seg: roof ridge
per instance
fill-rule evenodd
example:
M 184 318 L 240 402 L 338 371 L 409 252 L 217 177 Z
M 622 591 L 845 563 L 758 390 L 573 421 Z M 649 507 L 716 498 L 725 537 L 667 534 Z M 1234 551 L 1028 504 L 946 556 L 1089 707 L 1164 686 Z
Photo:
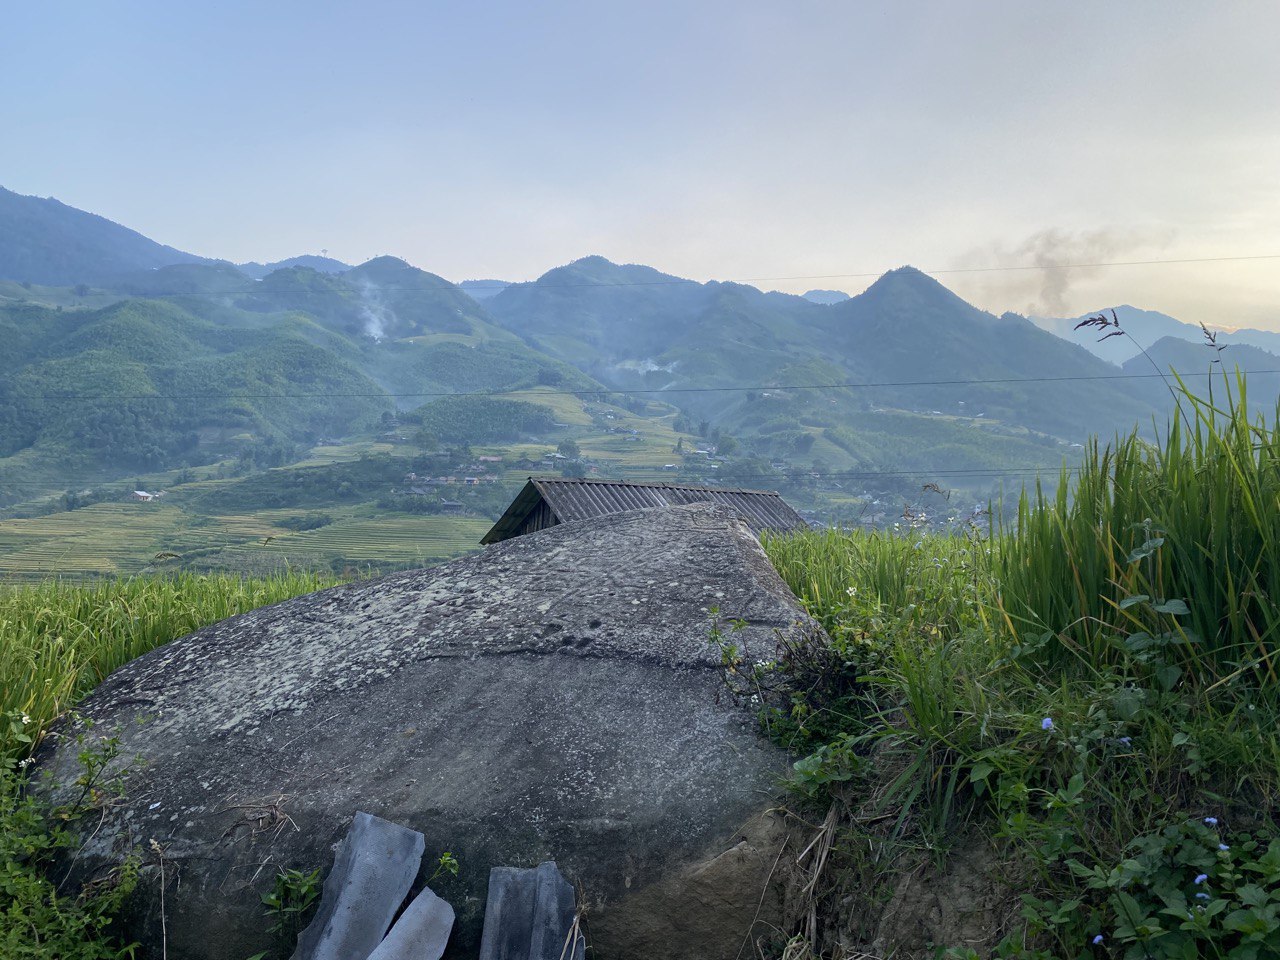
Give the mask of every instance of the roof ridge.
M 537 483 L 574 484 L 590 484 L 624 486 L 636 486 L 690 490 L 705 492 L 717 492 L 782 497 L 777 490 L 768 490 L 701 485 L 672 482 L 639 480 L 624 480 L 608 478 L 581 478 L 528 476 L 526 480 Z
M 486 544 L 520 535 L 528 520 L 532 529 L 541 529 L 561 523 L 585 520 L 604 515 L 697 503 L 717 503 L 733 508 L 757 534 L 765 529 L 788 530 L 805 528 L 808 524 L 777 491 L 762 491 L 654 481 L 632 481 L 601 478 L 531 477 L 481 542 Z

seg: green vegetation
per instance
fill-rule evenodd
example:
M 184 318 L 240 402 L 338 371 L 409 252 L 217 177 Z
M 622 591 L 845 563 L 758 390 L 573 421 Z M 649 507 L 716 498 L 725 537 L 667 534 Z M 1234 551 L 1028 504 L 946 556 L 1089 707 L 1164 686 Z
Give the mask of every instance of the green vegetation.
M 0 756 L 0 955 L 9 960 L 112 960 L 133 956 L 132 948 L 117 941 L 110 931 L 113 918 L 137 884 L 141 857 L 130 853 L 118 868 L 75 891 L 66 891 L 52 878 L 55 859 L 72 855 L 82 841 L 73 825 L 118 796 L 122 777 L 118 771 L 108 774 L 108 764 L 117 757 L 119 744 L 115 737 L 91 737 L 87 732 L 77 737 L 82 774 L 75 781 L 80 790 L 74 803 L 56 806 L 27 792 L 25 773 L 13 758 Z M 0 712 L 0 722 L 25 739 L 26 720 L 18 711 Z
M 785 649 L 776 663 L 747 667 L 723 624 L 716 628 L 737 691 L 762 696 L 768 732 L 799 755 L 792 779 L 798 802 L 828 809 L 829 857 L 816 877 L 813 922 L 788 948 L 788 957 L 833 955 L 836 938 L 870 936 L 897 875 L 961 872 L 976 849 L 996 858 L 1005 883 L 987 920 L 999 943 L 941 943 L 951 957 L 1071 958 L 1075 957 L 1275 959 L 1280 936 L 1280 692 L 1274 672 L 1280 644 L 1275 604 L 1280 515 L 1280 435 L 1275 418 L 1250 420 L 1238 385 L 1212 403 L 1183 396 L 1186 417 L 1175 419 L 1157 445 L 1129 437 L 1089 449 L 1069 493 L 1029 491 L 1010 525 L 971 523 L 948 536 L 910 528 L 898 533 L 824 531 L 768 540 L 765 547 L 782 575 L 828 633 Z M 49 930 L 80 930 L 89 958 L 116 956 L 103 930 L 132 874 L 102 889 L 103 901 L 57 899 L 39 869 L 60 843 L 54 812 L 31 807 L 14 769 L 49 725 L 117 665 L 208 622 L 333 582 L 294 574 L 265 580 L 191 576 L 76 586 L 56 582 L 0 588 L 0 710 L 5 770 L 0 809 L 13 842 L 40 849 L 5 848 L 10 913 Z M 341 533 L 346 518 L 278 507 L 274 528 L 317 541 Z M 360 542 L 392 532 L 360 530 Z
M 1025 642 L 1045 630 L 1054 631 L 1042 656 L 1059 666 L 1076 659 L 1111 668 L 1138 654 L 1143 662 L 1165 664 L 1172 684 L 1184 671 L 1229 695 L 1244 687 L 1262 688 L 1277 681 L 1275 654 L 1280 640 L 1280 479 L 1280 434 L 1263 420 L 1249 422 L 1243 381 L 1220 407 L 1185 393 L 1189 420 L 1177 417 L 1159 448 L 1129 437 L 1104 450 L 1091 446 L 1069 499 L 1064 485 L 1051 501 L 1041 495 L 1024 499 L 1017 518 L 1020 552 L 1015 558 L 1005 554 L 999 571 L 1011 630 Z
M 556 450 L 554 437 L 542 442 L 422 453 L 412 445 L 362 443 L 316 448 L 304 464 L 218 478 L 224 471 L 207 468 L 178 475 L 113 484 L 58 498 L 33 516 L 0 519 L 0 569 L 9 579 L 66 576 L 134 575 L 167 570 L 227 570 L 253 574 L 289 568 L 342 572 L 353 566 L 369 572 L 430 564 L 472 550 L 529 474 L 542 469 L 534 462 Z M 578 405 L 572 412 L 578 421 L 558 432 L 577 436 L 588 455 L 606 457 L 615 450 L 644 463 L 638 473 L 658 477 L 676 441 L 668 419 L 621 416 L 617 421 L 637 428 L 636 443 L 623 443 L 621 436 L 596 433 Z M 134 488 L 164 490 L 165 498 L 144 503 L 131 499 Z M 479 485 L 462 482 L 472 474 L 485 478 Z M 533 459 L 516 463 L 516 455 Z
M 769 541 L 767 548 L 783 576 L 827 630 L 831 642 L 801 647 L 744 679 L 768 694 L 764 718 L 774 736 L 803 754 L 792 779 L 798 794 L 831 806 L 840 825 L 818 915 L 853 897 L 849 935 L 869 936 L 889 891 L 877 885 L 903 869 L 963 873 L 976 848 L 992 852 L 1010 889 L 1003 909 L 990 912 L 986 933 L 1007 933 L 988 949 L 999 957 L 1276 958 L 1280 948 L 1280 685 L 1276 683 L 1280 444 L 1275 418 L 1250 422 L 1240 391 L 1214 405 L 1184 395 L 1185 418 L 1175 420 L 1157 445 L 1130 437 L 1089 450 L 1070 494 L 1024 496 L 1014 526 L 960 536 L 816 533 Z M 791 950 L 831 948 L 835 931 L 816 925 Z M 978 956 L 971 946 L 953 941 L 951 956 Z M 731 666 L 744 670 L 723 638 Z
M 112 960 L 134 954 L 112 936 L 111 920 L 135 886 L 144 856 L 132 852 L 118 869 L 79 890 L 65 891 L 53 878 L 54 860 L 75 850 L 81 839 L 71 825 L 116 798 L 124 773 L 110 763 L 118 756 L 118 739 L 88 730 L 77 734 L 82 770 L 77 801 L 69 805 L 54 805 L 25 789 L 28 758 L 50 726 L 115 668 L 171 640 L 225 617 L 329 586 L 335 581 L 310 575 L 294 574 L 258 579 L 184 576 L 133 580 L 75 586 L 55 581 L 21 587 L 0 587 L 0 815 L 0 957 L 37 960 Z M 305 898 L 281 901 L 280 922 L 298 921 L 311 902 Z M 163 869 L 164 853 L 152 839 L 152 850 L 143 852 Z
M 0 716 L 27 718 L 20 726 L 0 725 L 0 761 L 19 759 L 40 739 L 46 729 L 116 668 L 156 647 L 226 617 L 332 585 L 335 579 L 309 574 L 293 573 L 262 578 L 181 575 L 73 585 L 55 580 L 24 586 L 0 586 Z
M 362 371 L 357 350 L 295 314 L 267 330 L 234 327 L 202 320 L 179 307 L 158 301 L 127 301 L 98 310 L 61 313 L 32 307 L 0 309 L 0 334 L 6 342 L 0 405 L 0 475 L 28 484 L 28 471 L 7 468 L 4 458 L 28 449 L 62 465 L 64 478 L 106 468 L 145 470 L 199 463 L 230 455 L 256 456 L 265 441 L 277 444 L 273 465 L 286 461 L 289 445 L 323 433 L 343 432 L 371 423 L 391 402 L 378 396 L 382 389 Z M 274 398 L 282 392 L 306 395 L 298 398 Z
M 947 469 L 958 457 L 981 468 L 1056 465 L 1057 456 L 1016 444 L 995 449 L 986 430 L 1003 428 L 1040 446 L 1083 441 L 1089 434 L 1127 430 L 1167 408 L 1168 396 L 1143 381 L 1106 382 L 1118 369 L 1014 315 L 995 317 L 974 307 L 911 267 L 890 272 L 857 297 L 829 306 L 735 284 L 681 282 L 647 268 L 589 257 L 549 272 L 535 283 L 510 285 L 484 304 L 496 321 L 548 354 L 569 362 L 615 388 L 665 390 L 696 421 L 705 419 L 737 437 L 758 454 L 811 463 L 820 456 L 834 469 L 866 470 L 867 454 L 878 452 L 876 469 Z M 803 446 L 802 435 L 824 427 L 842 428 L 845 441 L 824 448 Z M 875 388 L 802 389 L 814 385 L 883 383 Z M 868 422 L 879 410 L 898 412 L 895 422 Z M 893 447 L 879 451 L 886 434 Z
M 472 551 L 493 523 L 488 518 L 387 515 L 369 519 L 356 518 L 285 538 L 277 538 L 265 545 L 264 551 L 284 557 L 339 557 L 344 565 L 383 569 L 427 566 L 441 559 Z
M 147 270 L 169 264 L 198 261 L 202 258 L 164 246 L 107 219 L 67 206 L 53 199 L 21 195 L 0 187 L 0 277 L 35 284 L 55 284 L 69 286 L 83 282 L 97 282 L 102 278 L 130 270 Z
M 12 582 L 51 577 L 127 576 L 172 571 L 222 570 L 257 574 L 284 570 L 343 571 L 356 566 L 363 572 L 379 572 L 434 563 L 473 550 L 491 522 L 487 517 L 419 515 L 401 510 L 416 505 L 408 497 L 405 504 L 390 510 L 373 509 L 359 502 L 344 510 L 336 506 L 325 514 L 332 521 L 320 524 L 318 514 L 302 514 L 292 508 L 210 514 L 188 513 L 177 503 L 105 503 L 38 518 L 0 521 L 0 563 Z M 497 487 L 465 488 L 491 494 Z
M 272 921 L 269 931 L 278 938 L 283 948 L 282 953 L 292 953 L 301 932 L 306 926 L 321 894 L 322 885 L 320 868 L 309 871 L 294 869 L 283 869 L 276 874 L 273 889 L 261 898 Z
M 0 358 L 0 508 L 46 492 L 76 494 L 96 484 L 134 474 L 229 462 L 241 472 L 293 463 L 321 438 L 368 434 L 378 429 L 379 417 L 438 394 L 531 389 L 544 386 L 589 390 L 599 384 L 567 365 L 539 353 L 487 319 L 482 308 L 450 283 L 385 257 L 336 276 L 298 267 L 280 270 L 255 283 L 228 265 L 190 264 L 156 269 L 118 283 L 116 298 L 85 294 L 57 304 L 44 292 L 37 301 L 0 296 L 0 336 L 7 346 Z M 525 410 L 479 410 L 481 433 L 469 432 L 461 410 L 438 409 L 458 443 L 489 440 L 483 428 L 496 427 L 495 437 L 550 427 L 552 420 Z
M 587 258 L 477 303 L 452 283 L 384 256 L 337 274 L 292 264 L 251 279 L 229 263 L 176 263 L 66 288 L 4 285 L 0 298 L 0 510 L 19 517 L 129 496 L 114 485 L 144 475 L 161 490 L 187 481 L 243 477 L 280 468 L 332 464 L 330 450 L 360 446 L 400 455 L 484 445 L 515 469 L 775 488 L 817 518 L 886 526 L 908 510 L 952 513 L 938 499 L 950 491 L 967 503 L 990 499 L 1038 468 L 1056 469 L 1092 431 L 1108 432 L 1161 416 L 1169 400 L 1158 381 L 1107 381 L 1118 369 L 1012 315 L 997 318 L 976 309 L 916 270 L 895 270 L 858 297 L 829 306 L 740 285 L 684 283 L 647 268 Z M 421 494 L 368 484 L 327 488 L 317 472 L 287 491 L 279 474 L 242 488 L 238 507 L 203 510 L 193 497 L 182 509 L 198 515 L 247 514 L 287 507 L 431 513 Z M 123 562 L 115 557 L 86 557 L 75 572 L 132 573 L 144 568 L 136 555 Z M 54 544 L 32 545 L 38 554 L 8 567 L 24 574 L 49 570 Z M 564 441 L 578 445 L 580 464 L 550 463 L 542 459 Z M 474 461 L 460 457 L 432 476 L 477 476 Z M 1183 362 L 1210 356 L 1184 343 Z M 466 503 L 467 511 L 492 517 L 491 506 Z M 462 500 L 451 491 L 434 502 Z
M 478 443 L 519 439 L 526 434 L 545 433 L 555 428 L 555 413 L 545 405 L 515 400 L 465 396 L 444 398 L 432 402 L 406 417 L 419 423 L 423 429 L 446 443 Z

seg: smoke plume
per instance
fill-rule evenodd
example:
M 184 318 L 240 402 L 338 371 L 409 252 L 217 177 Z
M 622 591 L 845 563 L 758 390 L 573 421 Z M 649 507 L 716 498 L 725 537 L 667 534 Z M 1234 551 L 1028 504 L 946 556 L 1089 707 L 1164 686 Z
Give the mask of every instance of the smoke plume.
M 363 332 L 376 341 L 380 341 L 386 337 L 389 329 L 397 320 L 395 313 L 383 302 L 381 293 L 377 286 L 368 280 L 362 278 L 359 285 L 361 297 L 361 315 L 364 322 Z
M 1035 266 L 1038 270 L 1014 270 L 983 275 L 982 284 L 988 288 L 988 297 L 1009 304 L 1024 303 L 1020 312 L 1030 316 L 1059 317 L 1068 316 L 1082 308 L 1072 304 L 1072 293 L 1078 284 L 1099 274 L 1103 268 L 1097 265 L 1119 261 L 1148 259 L 1171 242 L 1173 235 L 1168 231 L 1110 228 L 1080 231 L 1049 228 L 1037 232 L 1014 244 L 998 243 L 971 251 L 959 259 L 960 268 Z

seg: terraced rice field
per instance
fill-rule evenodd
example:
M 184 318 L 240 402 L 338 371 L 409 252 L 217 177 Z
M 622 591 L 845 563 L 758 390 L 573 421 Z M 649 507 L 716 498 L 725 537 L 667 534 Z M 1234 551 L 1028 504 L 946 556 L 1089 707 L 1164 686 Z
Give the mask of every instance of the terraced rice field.
M 361 566 L 429 564 L 475 549 L 491 522 L 485 519 L 391 514 L 372 518 L 338 517 L 333 524 L 313 531 L 293 532 L 277 524 L 282 518 L 299 513 L 293 509 L 224 516 L 189 515 L 176 505 L 149 503 L 107 503 L 39 518 L 0 521 L 0 579 L 29 579 L 53 576 L 116 576 L 133 574 L 160 567 L 182 567 L 193 558 L 206 558 L 221 547 L 222 561 L 259 560 L 266 554 L 303 567 L 324 566 L 347 561 Z
M 78 577 L 121 576 L 172 568 L 262 572 L 287 566 L 297 569 L 342 569 L 344 565 L 367 568 L 431 564 L 475 549 L 491 522 L 480 518 L 391 514 L 375 509 L 372 496 L 369 502 L 255 510 L 253 498 L 221 508 L 245 512 L 213 515 L 197 513 L 200 494 L 235 485 L 241 480 L 205 478 L 169 488 L 170 498 L 157 503 L 113 502 L 27 520 L 0 520 L 0 579 L 31 579 L 56 575 Z M 541 388 L 514 393 L 514 398 L 545 404 L 568 429 L 534 443 L 500 444 L 475 448 L 474 455 L 503 456 L 508 464 L 501 472 L 513 492 L 529 473 L 546 472 L 511 466 L 519 456 L 540 460 L 565 436 L 575 438 L 585 455 L 599 462 L 604 475 L 641 480 L 675 480 L 662 466 L 679 460 L 671 415 L 644 418 L 620 408 Z M 307 459 L 290 467 L 324 466 L 400 450 L 392 445 L 368 439 L 314 448 Z M 290 531 L 283 522 L 314 510 L 330 515 L 334 522 L 310 531 Z M 611 413 L 608 425 L 622 432 L 605 433 L 585 407 L 596 414 Z M 686 447 L 697 439 L 685 436 Z
M 313 447 L 307 458 L 289 465 L 290 469 L 317 466 L 326 466 L 338 463 L 354 461 L 365 455 L 370 456 L 393 453 L 397 449 L 394 444 L 374 441 L 361 441 L 348 444 Z
M 139 503 L 104 503 L 69 512 L 32 519 L 0 520 L 0 575 L 113 574 L 132 572 L 146 566 L 182 526 L 184 516 L 181 510 L 167 505 Z
M 318 555 L 361 563 L 429 563 L 468 552 L 478 547 L 480 538 L 492 525 L 490 520 L 476 518 L 404 515 L 343 521 L 315 530 L 277 536 L 261 548 L 287 557 L 291 554 Z
M 620 434 L 604 434 L 587 437 L 579 441 L 583 454 L 593 459 L 613 461 L 625 466 L 627 471 L 637 468 L 656 467 L 660 468 L 667 463 L 679 463 L 681 458 L 673 450 L 677 437 L 673 434 L 664 435 L 637 427 L 627 427 L 627 429 L 639 429 L 640 440 L 630 441 Z
M 539 404 L 551 408 L 559 422 L 577 426 L 590 425 L 591 419 L 583 410 L 582 399 L 576 396 L 553 392 L 552 388 L 536 389 L 514 392 L 503 396 L 509 399 Z

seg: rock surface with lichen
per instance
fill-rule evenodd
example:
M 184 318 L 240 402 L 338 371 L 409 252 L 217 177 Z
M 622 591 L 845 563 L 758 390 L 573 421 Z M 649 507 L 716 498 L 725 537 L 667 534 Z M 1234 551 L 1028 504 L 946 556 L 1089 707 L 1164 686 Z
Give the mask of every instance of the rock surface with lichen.
M 448 957 L 475 957 L 490 866 L 529 866 L 553 858 L 580 890 L 588 933 L 600 957 L 727 959 L 779 918 L 780 894 L 771 878 L 784 830 L 769 814 L 787 758 L 760 736 L 755 718 L 725 693 L 720 652 L 708 641 L 711 611 L 747 624 L 733 639 L 752 660 L 774 655 L 777 631 L 813 629 L 748 528 L 723 506 L 701 505 L 620 514 L 568 524 L 505 542 L 441 566 L 338 587 L 230 618 L 160 648 L 115 672 L 80 707 L 97 734 L 117 730 L 130 765 L 123 802 L 110 808 L 74 864 L 83 879 L 112 866 L 131 843 L 149 864 L 127 915 L 127 934 L 142 942 L 141 957 L 178 956 L 203 960 L 235 960 L 276 947 L 260 900 L 281 868 L 328 869 L 356 810 L 421 830 L 428 847 L 417 889 L 445 850 L 457 855 L 462 870 L 431 882 L 459 913 Z M 66 740 L 44 750 L 40 765 L 56 793 L 76 775 L 75 746 Z M 155 839 L 164 855 L 163 921 Z

